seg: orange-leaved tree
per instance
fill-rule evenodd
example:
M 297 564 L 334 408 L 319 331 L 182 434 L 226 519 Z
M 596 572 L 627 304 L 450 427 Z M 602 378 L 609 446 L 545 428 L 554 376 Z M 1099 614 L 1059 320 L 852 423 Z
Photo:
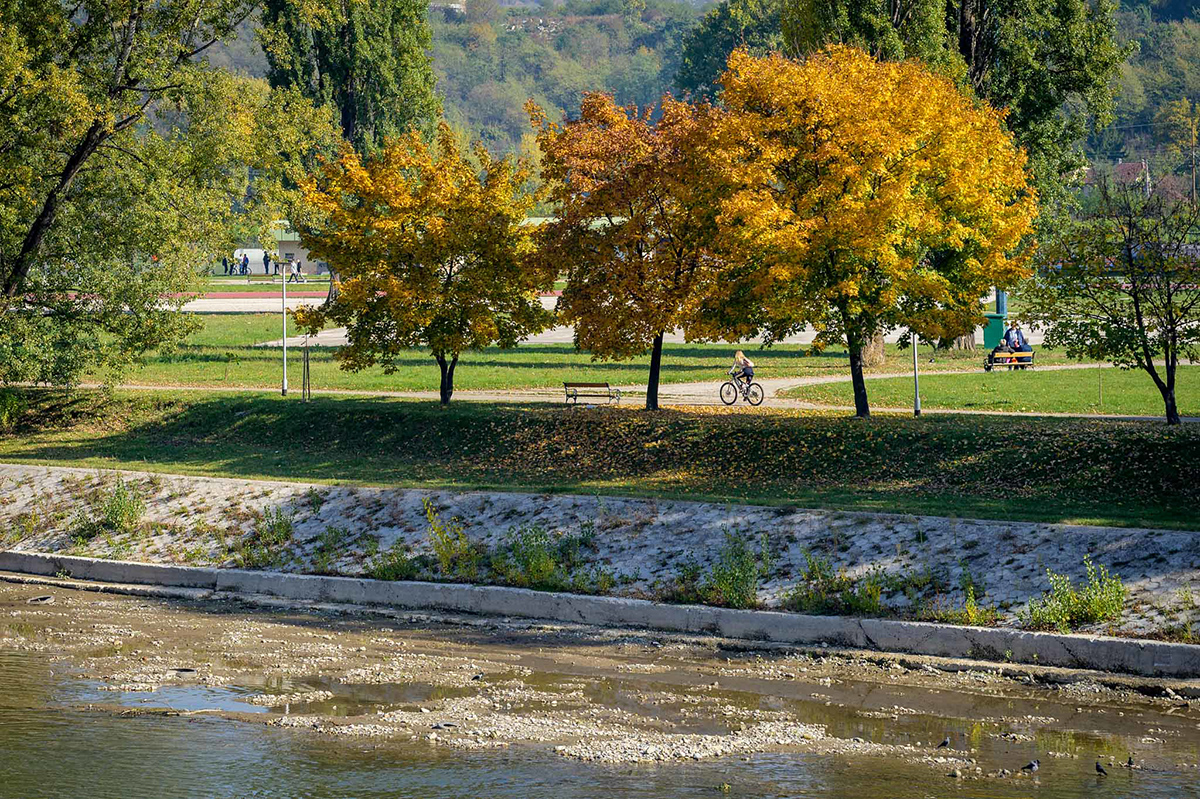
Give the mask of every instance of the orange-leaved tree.
M 735 187 L 719 219 L 730 246 L 742 255 L 728 289 L 768 335 L 776 339 L 811 326 L 817 330 L 816 347 L 842 342 L 848 347 L 857 415 L 869 416 L 861 355 L 864 347 L 879 331 L 903 326 L 926 338 L 956 335 L 982 318 L 982 299 L 992 286 L 1006 287 L 1027 274 L 1032 247 L 1029 238 L 1038 205 L 1026 171 L 1026 159 L 1002 126 L 1003 114 L 965 96 L 949 81 L 913 62 L 882 63 L 856 48 L 831 47 L 798 62 L 776 55 L 758 59 L 740 51 L 731 55 L 723 81 L 726 115 L 719 136 L 727 180 Z
M 535 248 L 534 230 L 522 223 L 537 199 L 527 189 L 529 171 L 525 162 L 491 157 L 481 145 L 466 153 L 447 124 L 442 123 L 432 144 L 414 132 L 388 143 L 378 158 L 364 162 L 350 150 L 305 188 L 305 198 L 317 220 L 305 234 L 312 258 L 326 260 L 342 280 L 336 299 L 326 306 L 298 310 L 294 316 L 304 329 L 315 332 L 328 322 L 346 326 L 348 344 L 337 353 L 344 369 L 357 370 L 378 363 L 390 374 L 402 365 L 412 348 L 428 348 L 441 369 L 440 401 L 445 405 L 451 399 L 455 367 L 462 352 L 492 345 L 513 346 L 522 338 L 546 328 L 553 316 L 540 305 L 539 292 L 550 287 L 530 260 Z
M 538 132 L 543 174 L 551 199 L 558 204 L 559 216 L 543 228 L 541 260 L 550 274 L 564 274 L 567 282 L 557 307 L 561 321 L 574 325 L 576 345 L 599 359 L 623 359 L 652 351 L 645 407 L 656 410 L 664 334 L 682 328 L 686 334 L 700 302 L 714 287 L 718 261 L 712 250 L 721 185 L 708 154 L 717 112 L 707 105 L 693 105 L 664 97 L 657 122 L 648 110 L 619 106 L 610 96 L 589 92 L 583 100 L 579 118 L 559 126 L 548 122 L 539 107 L 527 106 Z

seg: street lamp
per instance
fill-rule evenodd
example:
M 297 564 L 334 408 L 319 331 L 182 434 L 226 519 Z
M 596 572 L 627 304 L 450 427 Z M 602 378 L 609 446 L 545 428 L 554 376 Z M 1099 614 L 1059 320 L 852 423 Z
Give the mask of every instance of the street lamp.
M 281 294 L 282 300 L 281 305 L 282 315 L 282 345 L 283 361 L 282 384 L 282 395 L 286 396 L 288 391 L 287 368 L 287 320 L 286 295 L 287 275 L 281 275 Z M 290 258 L 289 260 L 289 270 L 290 268 Z

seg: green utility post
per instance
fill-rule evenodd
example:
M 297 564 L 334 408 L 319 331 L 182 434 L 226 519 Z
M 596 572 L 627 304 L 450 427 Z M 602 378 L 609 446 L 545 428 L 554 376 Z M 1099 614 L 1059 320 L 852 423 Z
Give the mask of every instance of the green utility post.
M 986 321 L 983 333 L 984 348 L 990 351 L 999 345 L 1003 337 L 1005 330 L 1005 316 L 997 313 L 985 313 Z
M 1006 328 L 1007 308 L 1007 293 L 997 289 L 996 294 L 996 305 L 994 313 L 985 313 L 986 322 L 984 329 L 984 348 L 991 351 L 1000 344 Z

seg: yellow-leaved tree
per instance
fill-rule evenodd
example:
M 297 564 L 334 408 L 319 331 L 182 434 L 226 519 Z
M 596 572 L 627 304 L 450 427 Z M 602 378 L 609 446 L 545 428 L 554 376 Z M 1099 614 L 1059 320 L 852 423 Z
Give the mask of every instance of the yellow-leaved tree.
M 342 280 L 336 299 L 325 306 L 298 310 L 294 315 L 301 327 L 313 333 L 329 322 L 347 327 L 347 345 L 337 353 L 344 369 L 359 370 L 377 363 L 391 374 L 404 362 L 412 348 L 428 348 L 441 370 L 440 399 L 444 405 L 452 398 L 454 371 L 462 352 L 497 344 L 505 348 L 549 325 L 553 316 L 540 304 L 539 293 L 551 287 L 529 261 L 535 247 L 534 230 L 522 223 L 537 199 L 527 189 L 529 170 L 524 161 L 492 158 L 482 146 L 465 153 L 449 126 L 442 122 L 432 144 L 415 132 L 387 143 L 379 156 L 364 163 L 356 152 L 348 151 L 305 188 L 305 198 L 317 221 L 304 233 L 312 258 L 327 261 Z
M 861 360 L 863 348 L 877 332 L 902 326 L 928 339 L 956 335 L 982 319 L 982 299 L 992 286 L 1007 287 L 1027 274 L 1037 199 L 1027 177 L 1025 157 L 1002 126 L 1003 113 L 965 97 L 951 82 L 913 62 L 881 63 L 857 48 L 831 47 L 797 62 L 777 55 L 757 59 L 739 50 L 730 57 L 722 96 L 728 111 L 719 128 L 720 162 L 733 189 L 719 218 L 726 243 L 739 257 L 724 286 L 742 313 L 711 315 L 709 323 L 743 336 L 758 329 L 777 339 L 812 326 L 817 330 L 816 348 L 842 342 L 848 347 L 857 415 L 870 415 Z
M 543 176 L 559 216 L 543 228 L 541 260 L 549 274 L 564 274 L 567 281 L 558 305 L 559 319 L 575 327 L 575 344 L 599 359 L 624 359 L 651 351 L 646 407 L 656 410 L 664 334 L 682 328 L 687 335 L 703 298 L 712 293 L 719 269 L 713 249 L 722 185 L 709 154 L 717 111 L 664 97 L 657 122 L 650 111 L 617 105 L 611 96 L 589 92 L 583 100 L 579 118 L 561 125 L 550 124 L 537 106 L 529 105 L 541 148 Z

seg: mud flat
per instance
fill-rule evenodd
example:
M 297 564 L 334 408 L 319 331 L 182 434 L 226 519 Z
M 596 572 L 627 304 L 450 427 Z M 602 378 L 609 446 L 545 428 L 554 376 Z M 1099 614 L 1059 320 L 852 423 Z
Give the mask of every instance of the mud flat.
M 441 752 L 479 753 L 519 751 L 593 767 L 714 762 L 748 765 L 772 757 L 786 764 L 834 761 L 852 765 L 866 784 L 889 785 L 902 773 L 924 790 L 950 782 L 987 781 L 992 795 L 1020 795 L 1038 784 L 1044 796 L 1073 796 L 1098 757 L 1142 796 L 1171 796 L 1196 779 L 1200 729 L 1200 682 L 1143 680 L 1056 669 L 994 667 L 943 659 L 886 656 L 828 649 L 760 648 L 720 639 L 638 633 L 588 627 L 278 602 L 275 609 L 254 608 L 236 601 L 194 602 L 97 594 L 55 586 L 0 582 L 0 659 L 25 657 L 98 687 L 84 710 L 117 720 L 157 717 L 162 725 L 211 718 L 287 731 L 294 735 L 430 758 Z M 1037 757 L 1043 765 L 1037 776 L 1021 772 L 1019 767 Z M 42 701 L 23 697 L 19 678 L 8 691 L 10 701 Z M 1055 781 L 1073 788 L 1056 794 Z

